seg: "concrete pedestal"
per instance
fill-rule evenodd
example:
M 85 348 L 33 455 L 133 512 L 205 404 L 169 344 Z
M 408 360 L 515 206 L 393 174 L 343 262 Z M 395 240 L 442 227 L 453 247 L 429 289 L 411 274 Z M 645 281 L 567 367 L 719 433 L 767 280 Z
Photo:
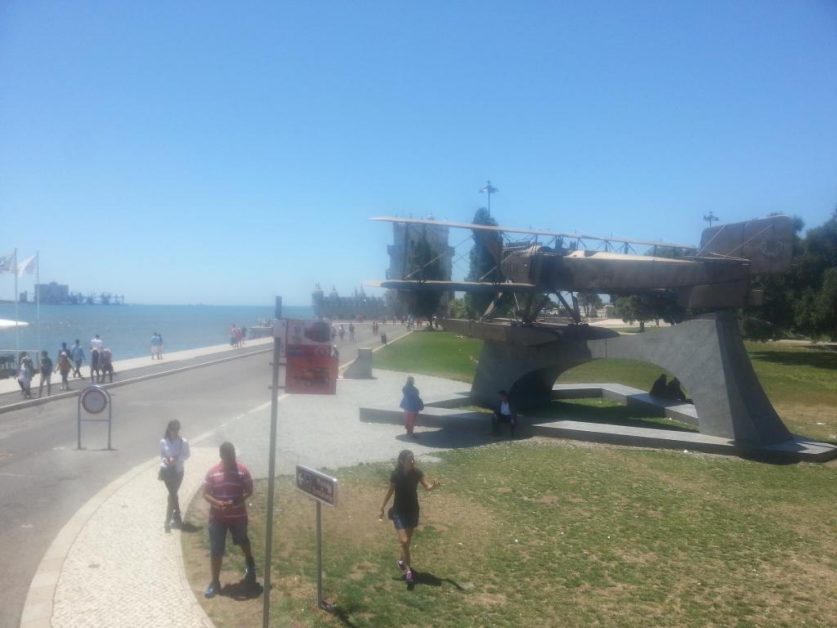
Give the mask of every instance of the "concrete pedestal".
M 659 366 L 678 377 L 694 402 L 698 418 L 698 426 L 701 434 L 734 440 L 738 445 L 759 447 L 788 441 L 793 437 L 768 400 L 755 374 L 739 333 L 736 317 L 730 312 L 717 312 L 678 325 L 640 334 L 624 335 L 592 326 L 570 326 L 547 329 L 506 326 L 503 339 L 491 339 L 498 331 L 481 334 L 478 325 L 464 323 L 456 328 L 457 332 L 484 338 L 485 342 L 471 390 L 472 401 L 483 406 L 496 403 L 498 389 L 506 389 L 520 409 L 548 403 L 552 395 L 553 385 L 562 372 L 591 360 L 607 358 L 625 358 L 645 361 Z

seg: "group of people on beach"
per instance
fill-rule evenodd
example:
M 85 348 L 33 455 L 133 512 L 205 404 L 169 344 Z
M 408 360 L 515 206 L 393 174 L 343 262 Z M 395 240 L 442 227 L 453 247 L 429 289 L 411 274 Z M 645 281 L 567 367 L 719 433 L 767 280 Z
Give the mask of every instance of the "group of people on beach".
M 28 352 L 22 352 L 19 358 L 17 376 L 17 380 L 24 399 L 32 399 L 32 381 L 36 373 L 40 375 L 38 397 L 42 397 L 44 387 L 46 387 L 47 395 L 51 395 L 51 377 L 56 371 L 61 377 L 60 391 L 70 391 L 69 381 L 70 377 L 83 378 L 80 369 L 86 358 L 84 350 L 77 338 L 73 347 L 68 347 L 66 342 L 63 342 L 54 362 L 50 357 L 47 350 L 42 350 L 39 356 L 37 368 Z M 105 344 L 97 333 L 90 341 L 90 382 L 104 382 L 106 377 L 112 382 L 114 373 L 112 351 Z

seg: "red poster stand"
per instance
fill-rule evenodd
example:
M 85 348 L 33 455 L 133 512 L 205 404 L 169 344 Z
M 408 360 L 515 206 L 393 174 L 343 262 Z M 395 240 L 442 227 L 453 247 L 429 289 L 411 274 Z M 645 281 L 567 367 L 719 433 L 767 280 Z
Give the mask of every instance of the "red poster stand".
M 338 373 L 338 357 L 333 352 L 330 337 L 330 324 L 324 321 L 310 321 L 288 320 L 286 354 L 287 367 L 285 388 L 287 393 L 298 394 L 336 394 L 336 385 Z

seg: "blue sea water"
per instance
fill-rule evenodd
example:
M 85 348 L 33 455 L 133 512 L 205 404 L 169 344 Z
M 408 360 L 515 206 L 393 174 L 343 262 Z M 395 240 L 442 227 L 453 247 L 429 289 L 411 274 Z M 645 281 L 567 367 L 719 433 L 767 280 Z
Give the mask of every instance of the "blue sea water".
M 75 339 L 79 339 L 87 354 L 90 340 L 97 332 L 107 346 L 111 348 L 115 360 L 149 355 L 150 337 L 157 330 L 164 338 L 164 352 L 168 352 L 229 343 L 229 327 L 233 324 L 250 328 L 260 321 L 272 319 L 274 311 L 272 306 L 141 305 L 40 305 L 40 326 L 35 304 L 19 304 L 16 318 L 14 303 L 0 303 L 0 318 L 29 322 L 29 327 L 18 327 L 20 350 L 46 349 L 53 359 L 64 341 L 71 347 Z M 313 311 L 310 306 L 284 306 L 282 313 L 285 318 L 313 318 Z M 0 351 L 16 350 L 15 328 L 0 331 Z M 40 346 L 38 342 L 40 328 Z

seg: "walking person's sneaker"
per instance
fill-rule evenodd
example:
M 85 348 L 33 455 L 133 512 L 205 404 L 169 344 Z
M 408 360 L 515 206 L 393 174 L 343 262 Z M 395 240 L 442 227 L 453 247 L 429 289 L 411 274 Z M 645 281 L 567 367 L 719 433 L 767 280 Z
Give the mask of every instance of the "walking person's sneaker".
M 244 576 L 244 581 L 246 585 L 251 587 L 256 586 L 257 582 L 256 577 L 256 572 L 254 567 L 249 567 L 249 566 L 245 569 Z
M 219 582 L 213 582 L 207 587 L 204 593 L 204 597 L 208 599 L 216 596 L 220 592 L 221 586 Z
M 415 582 L 415 577 L 414 573 L 412 569 L 408 569 L 406 573 L 405 578 L 406 583 L 410 584 L 414 584 Z

